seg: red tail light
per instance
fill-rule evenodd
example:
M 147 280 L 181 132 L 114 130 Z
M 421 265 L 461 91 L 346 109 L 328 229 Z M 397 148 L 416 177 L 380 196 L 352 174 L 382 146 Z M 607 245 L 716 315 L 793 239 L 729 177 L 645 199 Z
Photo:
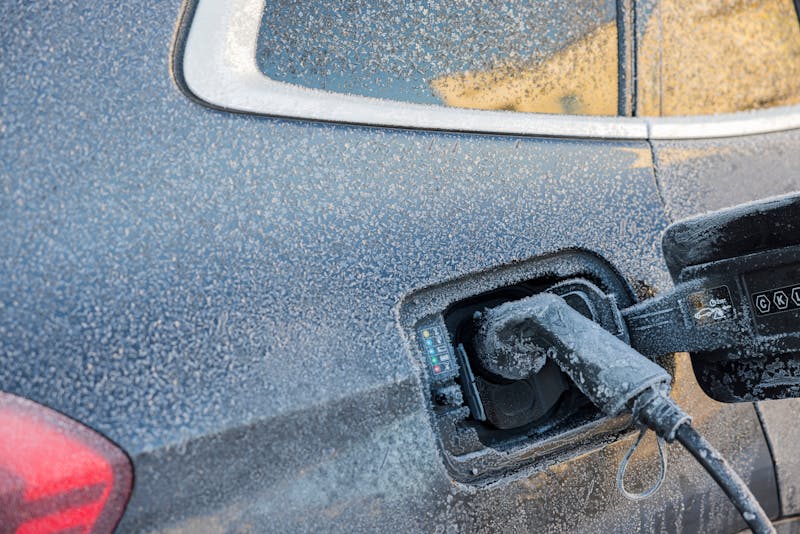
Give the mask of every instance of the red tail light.
M 0 393 L 0 532 L 20 534 L 68 533 L 100 533 L 113 531 L 123 512 L 131 491 L 132 471 L 130 461 L 122 451 L 97 433 L 58 413 L 35 403 L 9 394 Z

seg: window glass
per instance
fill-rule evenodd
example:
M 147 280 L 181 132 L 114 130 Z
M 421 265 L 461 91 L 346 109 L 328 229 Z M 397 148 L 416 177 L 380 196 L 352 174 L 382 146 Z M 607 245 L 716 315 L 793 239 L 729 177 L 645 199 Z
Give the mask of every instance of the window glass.
M 417 1 L 351 0 L 344 2 L 309 2 L 301 0 L 266 1 L 258 43 L 257 62 L 263 73 L 276 80 L 336 92 L 419 103 L 482 109 L 556 113 L 616 115 L 618 102 L 616 1 L 592 0 L 577 2 L 570 0 L 537 1 L 523 0 L 421 0 Z
M 643 14 L 639 18 L 637 62 L 637 115 L 688 115 L 732 112 L 800 103 L 800 27 L 793 0 L 653 0 L 643 3 Z

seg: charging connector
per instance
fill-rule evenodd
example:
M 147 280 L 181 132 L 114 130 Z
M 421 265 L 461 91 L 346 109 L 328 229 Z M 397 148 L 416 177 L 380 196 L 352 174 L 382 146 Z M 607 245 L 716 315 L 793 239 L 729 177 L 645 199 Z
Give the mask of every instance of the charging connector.
M 611 416 L 630 411 L 637 423 L 651 429 L 660 437 L 669 442 L 677 440 L 699 461 L 732 501 L 754 533 L 775 533 L 766 514 L 745 484 L 715 449 L 690 426 L 691 419 L 669 396 L 671 377 L 664 369 L 600 326 L 573 309 L 560 296 L 544 293 L 508 303 L 488 310 L 482 315 L 477 346 L 488 352 L 480 356 L 486 361 L 492 361 L 500 374 L 518 375 L 526 362 L 534 368 L 541 365 L 543 356 L 554 361 L 572 380 L 585 396 L 606 414 Z

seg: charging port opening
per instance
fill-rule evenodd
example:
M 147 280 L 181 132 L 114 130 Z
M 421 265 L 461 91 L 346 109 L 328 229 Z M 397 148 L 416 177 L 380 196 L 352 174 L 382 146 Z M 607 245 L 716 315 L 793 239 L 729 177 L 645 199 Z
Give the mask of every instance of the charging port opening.
M 444 313 L 445 324 L 453 344 L 462 351 L 474 376 L 475 388 L 466 387 L 461 377 L 456 378 L 466 399 L 476 394 L 484 412 L 483 420 L 479 420 L 474 413 L 461 424 L 465 426 L 473 426 L 481 443 L 494 448 L 529 438 L 554 428 L 568 418 L 574 423 L 586 422 L 597 417 L 597 411 L 577 389 L 552 362 L 548 362 L 537 372 L 523 380 L 514 380 L 494 374 L 478 356 L 475 344 L 477 322 L 474 317 L 487 309 L 543 292 L 559 281 L 551 279 L 526 282 L 475 296 L 450 306 Z
M 476 345 L 477 317 L 487 309 L 547 291 L 559 294 L 575 309 L 624 339 L 625 331 L 621 320 L 608 310 L 631 305 L 635 300 L 630 287 L 611 265 L 595 255 L 584 251 L 566 251 L 461 278 L 411 294 L 400 306 L 400 318 L 416 348 L 415 360 L 423 364 L 434 427 L 437 431 L 445 462 L 455 479 L 465 482 L 479 482 L 495 479 L 526 465 L 575 454 L 604 441 L 614 439 L 630 425 L 627 418 L 605 418 L 554 363 L 547 361 L 538 369 L 523 376 L 503 376 L 493 365 L 480 357 Z

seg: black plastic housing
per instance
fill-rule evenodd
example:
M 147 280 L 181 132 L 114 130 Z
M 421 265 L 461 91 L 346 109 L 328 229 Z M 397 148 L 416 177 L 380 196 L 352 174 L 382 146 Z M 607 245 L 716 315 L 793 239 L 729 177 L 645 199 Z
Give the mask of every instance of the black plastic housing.
M 678 284 L 700 283 L 703 289 L 697 302 L 685 301 L 684 325 L 698 340 L 697 345 L 703 345 L 702 333 L 727 339 L 722 349 L 692 351 L 692 361 L 697 379 L 704 391 L 714 399 L 725 402 L 739 402 L 800 396 L 800 195 L 791 195 L 748 204 L 675 223 L 666 230 L 662 242 L 663 253 L 674 281 Z M 732 308 L 715 320 L 712 316 L 697 318 L 711 299 L 728 302 Z

